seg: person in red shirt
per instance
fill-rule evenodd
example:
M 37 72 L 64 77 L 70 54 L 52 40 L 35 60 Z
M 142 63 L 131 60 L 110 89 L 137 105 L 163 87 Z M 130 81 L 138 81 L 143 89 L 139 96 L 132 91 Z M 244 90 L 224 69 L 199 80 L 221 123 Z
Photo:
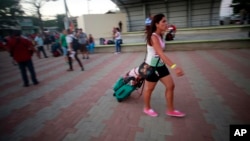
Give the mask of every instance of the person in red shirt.
M 8 43 L 9 51 L 11 55 L 17 63 L 19 67 L 24 84 L 23 85 L 24 87 L 28 87 L 29 85 L 29 80 L 27 75 L 26 68 L 29 70 L 33 84 L 36 85 L 39 83 L 37 80 L 35 71 L 32 60 L 32 53 L 36 51 L 31 41 L 22 37 L 21 36 L 21 31 L 19 30 L 13 30 L 13 36 L 10 38 Z
M 171 24 L 167 26 L 166 31 L 167 33 L 165 37 L 165 41 L 169 41 L 174 40 L 176 31 L 176 26 L 172 24 Z
M 5 46 L 3 41 L 1 39 L 0 41 L 0 50 L 5 50 Z
M 5 36 L 3 40 L 4 48 L 5 50 L 9 52 L 10 52 L 9 49 L 9 45 L 8 47 L 9 44 L 8 43 L 12 36 L 6 36 L 6 38 Z M 15 67 L 17 65 L 16 61 L 12 58 L 11 62 Z

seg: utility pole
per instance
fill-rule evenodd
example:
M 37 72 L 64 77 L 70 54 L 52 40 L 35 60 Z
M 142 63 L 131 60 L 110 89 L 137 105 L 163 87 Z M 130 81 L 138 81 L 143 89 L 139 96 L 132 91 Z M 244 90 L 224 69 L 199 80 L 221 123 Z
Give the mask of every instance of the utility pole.
M 90 14 L 90 5 L 89 1 L 91 0 L 87 0 L 87 4 L 88 14 Z
M 66 2 L 66 0 L 64 0 L 65 13 L 64 24 L 65 29 L 68 29 L 69 27 L 70 20 L 69 19 L 69 12 Z

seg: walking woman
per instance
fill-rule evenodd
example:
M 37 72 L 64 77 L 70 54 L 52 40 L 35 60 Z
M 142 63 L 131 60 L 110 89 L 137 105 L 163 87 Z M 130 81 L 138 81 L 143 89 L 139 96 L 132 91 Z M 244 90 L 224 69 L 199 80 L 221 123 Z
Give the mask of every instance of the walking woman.
M 145 83 L 144 92 L 144 110 L 143 108 L 144 113 L 150 116 L 154 117 L 158 116 L 158 113 L 153 110 L 150 104 L 151 96 L 154 89 L 156 85 L 159 80 L 162 82 L 166 89 L 165 93 L 165 97 L 167 104 L 167 106 L 166 115 L 170 116 L 179 117 L 183 117 L 186 115 L 185 114 L 179 111 L 174 108 L 174 91 L 175 85 L 172 77 L 166 65 L 170 67 L 176 74 L 177 76 L 181 76 L 184 75 L 184 74 L 181 68 L 179 67 L 164 54 L 165 43 L 163 39 L 163 35 L 166 30 L 167 26 L 167 21 L 164 15 L 162 14 L 158 14 L 153 17 L 153 18 L 149 32 L 147 32 L 146 41 L 147 39 L 147 54 L 145 62 L 149 65 L 156 68 L 155 69 L 156 71 L 146 79 Z M 158 59 L 160 59 L 159 63 Z

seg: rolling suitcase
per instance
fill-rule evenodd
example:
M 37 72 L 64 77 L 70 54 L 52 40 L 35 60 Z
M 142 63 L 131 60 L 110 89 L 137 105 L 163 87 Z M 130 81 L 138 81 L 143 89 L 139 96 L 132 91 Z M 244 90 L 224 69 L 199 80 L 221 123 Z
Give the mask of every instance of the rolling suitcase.
M 120 77 L 116 82 L 113 88 L 114 92 L 113 96 L 115 96 L 118 102 L 121 102 L 122 101 L 131 95 L 131 94 L 136 88 L 136 87 L 126 83 L 127 82 L 125 82 L 123 77 Z

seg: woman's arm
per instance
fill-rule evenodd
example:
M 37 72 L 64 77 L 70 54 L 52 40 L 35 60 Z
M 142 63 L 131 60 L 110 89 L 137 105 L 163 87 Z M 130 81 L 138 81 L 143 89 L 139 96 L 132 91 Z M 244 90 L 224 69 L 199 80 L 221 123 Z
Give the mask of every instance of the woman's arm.
M 165 64 L 166 64 L 170 67 L 174 64 L 164 53 L 160 44 L 158 37 L 155 35 L 154 34 L 151 38 L 152 44 L 153 47 L 156 52 Z

